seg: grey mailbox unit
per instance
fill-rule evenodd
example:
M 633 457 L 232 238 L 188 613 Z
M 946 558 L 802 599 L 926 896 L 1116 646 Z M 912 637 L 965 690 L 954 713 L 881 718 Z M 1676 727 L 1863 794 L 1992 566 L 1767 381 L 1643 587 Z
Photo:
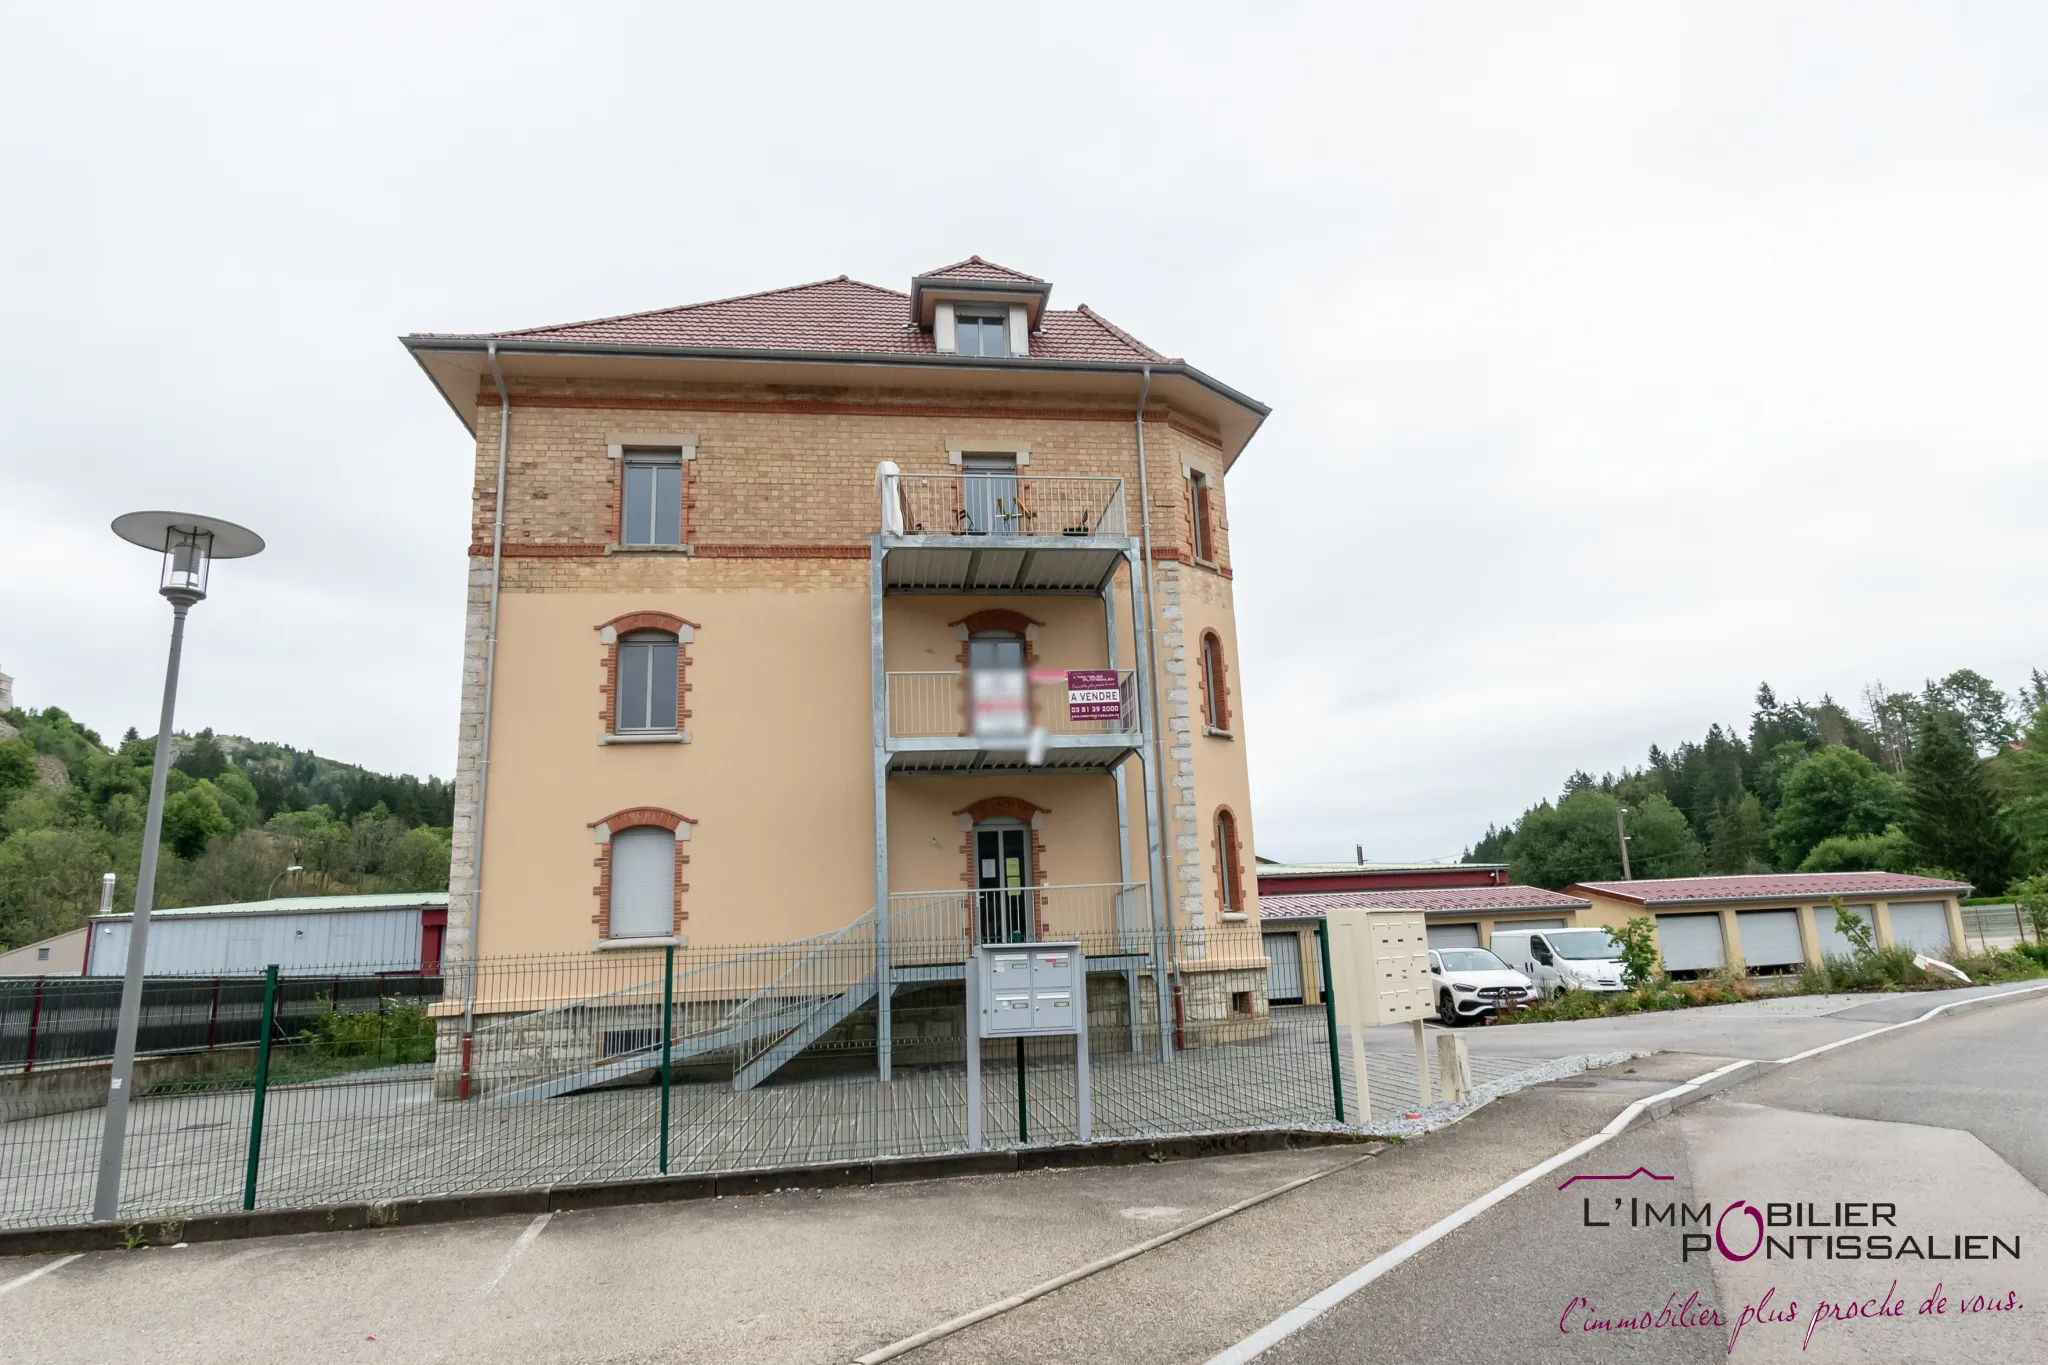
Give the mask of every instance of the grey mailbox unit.
M 1076 1038 L 1078 1139 L 1085 1142 L 1092 1138 L 1092 1110 L 1087 1029 L 1086 959 L 1079 942 L 983 944 L 972 952 L 966 975 L 970 1036 L 967 1049 L 967 1108 L 968 1148 L 978 1151 L 983 1145 L 981 1051 L 984 1040 L 1017 1038 L 1020 1070 L 1024 1065 L 1022 1042 L 1024 1038 L 1068 1036 Z

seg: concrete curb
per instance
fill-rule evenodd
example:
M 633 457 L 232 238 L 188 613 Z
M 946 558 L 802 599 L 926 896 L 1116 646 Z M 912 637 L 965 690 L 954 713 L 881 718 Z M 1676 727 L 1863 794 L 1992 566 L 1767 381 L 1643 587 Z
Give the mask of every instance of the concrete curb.
M 433 1225 L 465 1220 L 756 1195 L 782 1190 L 843 1188 L 1050 1169 L 1128 1165 L 1384 1141 L 1375 1135 L 1337 1130 L 1280 1129 L 1230 1132 L 1167 1138 L 940 1155 L 764 1169 L 715 1175 L 688 1175 L 554 1185 L 489 1192 L 159 1219 L 0 1230 L 0 1257 L 98 1251 L 285 1235 Z

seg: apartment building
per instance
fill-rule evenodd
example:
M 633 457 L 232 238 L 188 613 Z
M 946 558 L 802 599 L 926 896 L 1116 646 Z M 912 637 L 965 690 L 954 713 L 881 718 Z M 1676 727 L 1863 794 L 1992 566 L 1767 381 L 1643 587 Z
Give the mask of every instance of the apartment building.
M 890 999 L 907 982 L 955 979 L 972 942 L 1077 939 L 1133 1018 L 1260 1022 L 1266 1010 L 1236 632 L 1227 476 L 1268 410 L 1184 361 L 1154 350 L 1088 308 L 1054 309 L 1051 282 L 974 258 L 915 276 L 904 293 L 844 277 L 684 307 L 497 334 L 412 334 L 402 340 L 476 442 L 448 957 L 746 948 L 811 940 L 864 923 L 877 971 L 845 1009 L 876 1001 L 887 1075 Z

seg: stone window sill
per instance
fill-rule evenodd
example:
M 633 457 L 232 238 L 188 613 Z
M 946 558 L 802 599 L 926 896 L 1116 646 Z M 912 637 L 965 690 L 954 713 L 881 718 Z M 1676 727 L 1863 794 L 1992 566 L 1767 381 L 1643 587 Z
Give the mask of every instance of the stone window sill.
M 1204 730 L 1204 736 L 1218 738 L 1226 740 L 1234 740 L 1234 732 L 1226 729 L 1205 725 Z
M 1221 572 L 1221 566 L 1219 561 L 1191 556 L 1191 560 L 1194 565 L 1215 572 Z
M 686 731 L 637 733 L 609 733 L 600 735 L 598 741 L 600 745 L 676 744 L 688 744 L 692 742 L 692 734 Z
M 1238 923 L 1248 921 L 1249 917 L 1248 912 L 1236 911 L 1226 911 L 1219 916 L 1223 923 Z
M 693 553 L 693 545 L 688 543 L 676 545 L 624 545 L 613 543 L 605 545 L 604 552 L 607 556 L 618 554 L 652 554 L 689 555 Z
M 666 947 L 687 947 L 687 937 L 678 935 L 624 938 L 620 939 L 600 939 L 593 942 L 592 950 L 596 952 Z

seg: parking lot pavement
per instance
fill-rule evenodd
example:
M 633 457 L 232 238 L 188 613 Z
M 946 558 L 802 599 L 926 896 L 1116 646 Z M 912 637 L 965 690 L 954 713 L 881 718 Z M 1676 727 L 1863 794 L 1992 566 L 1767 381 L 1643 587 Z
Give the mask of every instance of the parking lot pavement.
M 1354 1160 L 1357 1147 L 788 1194 L 555 1215 L 539 1228 L 525 1219 L 84 1256 L 0 1298 L 9 1361 L 172 1362 L 274 1360 L 758 1361 L 840 1362 L 1289 1180 Z M 1549 1086 L 1504 1097 L 1461 1123 L 1250 1210 L 1002 1319 L 911 1356 L 909 1360 L 1186 1360 L 1233 1338 L 1236 1332 L 1526 1166 L 1602 1125 L 1655 1077 L 1698 1074 L 1711 1061 L 1659 1057 L 1629 1064 L 1583 1088 Z M 0 1281 L 36 1267 L 26 1260 L 8 1263 Z
M 2048 997 L 1898 1031 L 1764 1075 L 1662 1122 L 1640 1126 L 1515 1195 L 1423 1251 L 1258 1358 L 1260 1365 L 1348 1365 L 1400 1342 L 1400 1358 L 1423 1365 L 1464 1365 L 1476 1359 L 1868 1362 L 1976 1362 L 2029 1365 L 2044 1358 L 2048 1270 L 2040 1258 L 1965 1259 L 1954 1238 L 1975 1235 L 1980 1257 L 1994 1234 L 2025 1252 L 2048 1236 L 2048 1103 L 2037 1084 L 2040 1039 L 2048 1028 Z M 1787 1245 L 1748 1253 L 1755 1237 L 1736 1202 L 1788 1210 L 1801 1204 L 1838 1223 L 1835 1206 L 1896 1204 L 1895 1238 L 1917 1233 L 1924 1250 L 1886 1261 L 1829 1254 L 1830 1227 L 1777 1227 Z M 1616 1198 L 1705 1204 L 1730 1218 L 1731 1254 L 1686 1256 L 1675 1227 L 1636 1225 Z M 1585 1323 L 1659 1314 L 1692 1294 L 1727 1321 L 1587 1331 Z M 1813 1323 L 1819 1303 L 1883 1306 L 1888 1299 L 1906 1304 L 1896 1318 Z M 1730 1332 L 1765 1295 L 1790 1321 L 1752 1321 L 1729 1349 Z M 1575 1175 L 1629 1173 L 1641 1167 L 1654 1174 L 1616 1185 L 1558 1187 Z M 1960 1304 L 2015 1295 L 2017 1311 L 1963 1313 Z
M 1546 1058 L 1586 1052 L 1667 1050 L 1771 1061 L 1864 1032 L 1874 1024 L 1898 1022 L 1952 1001 L 2016 989 L 2010 984 L 1939 991 L 1772 997 L 1737 1004 L 1589 1020 L 1512 1025 L 1463 1030 L 1472 1056 Z M 1404 1031 L 1399 1027 L 1370 1031 L 1368 1046 L 1392 1047 Z

